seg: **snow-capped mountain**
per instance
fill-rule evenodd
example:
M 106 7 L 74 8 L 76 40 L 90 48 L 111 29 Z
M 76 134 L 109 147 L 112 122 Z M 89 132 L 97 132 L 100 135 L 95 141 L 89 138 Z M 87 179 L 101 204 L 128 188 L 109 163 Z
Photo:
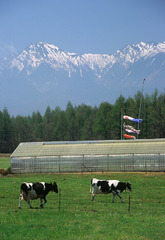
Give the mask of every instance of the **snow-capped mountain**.
M 125 97 L 134 95 L 142 86 L 142 79 L 146 77 L 145 92 L 152 93 L 156 88 L 162 92 L 165 88 L 165 42 L 157 44 L 155 43 L 143 43 L 128 45 L 124 49 L 116 51 L 114 54 L 93 54 L 89 53 L 80 55 L 81 54 L 66 52 L 51 44 L 40 42 L 36 44 L 31 45 L 16 56 L 12 56 L 8 58 L 1 59 L 0 64 L 0 99 L 1 97 L 0 109 L 6 106 L 12 114 L 27 114 L 37 110 L 43 112 L 47 106 L 56 107 L 56 106 L 65 107 L 69 100 L 76 105 L 83 103 L 91 105 L 98 105 L 104 101 L 108 101 L 112 103 L 118 98 L 121 93 Z

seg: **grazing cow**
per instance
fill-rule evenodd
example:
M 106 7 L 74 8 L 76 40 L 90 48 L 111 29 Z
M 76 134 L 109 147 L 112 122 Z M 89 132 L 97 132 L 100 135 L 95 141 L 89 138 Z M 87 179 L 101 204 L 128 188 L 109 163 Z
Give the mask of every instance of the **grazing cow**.
M 122 203 L 123 203 L 122 197 L 121 197 L 120 193 L 124 192 L 122 191 L 128 189 L 130 191 L 132 191 L 131 186 L 131 184 L 127 182 L 121 182 L 117 180 L 101 180 L 94 178 L 91 180 L 91 184 L 90 191 L 92 195 L 92 199 L 94 202 L 95 198 L 95 194 L 104 194 L 113 193 L 113 198 L 112 202 L 114 203 L 115 195 L 116 195 L 120 198 Z
M 28 203 L 30 208 L 32 208 L 31 203 L 30 205 L 30 200 L 34 200 L 40 198 L 41 203 L 40 207 L 43 208 L 43 207 L 46 203 L 47 202 L 46 198 L 47 194 L 51 191 L 58 193 L 58 188 L 56 182 L 52 183 L 39 182 L 35 183 L 29 183 L 23 182 L 25 183 L 22 183 L 20 192 L 19 203 L 19 207 L 21 210 L 21 201 L 24 199 Z M 44 204 L 43 202 L 44 199 Z

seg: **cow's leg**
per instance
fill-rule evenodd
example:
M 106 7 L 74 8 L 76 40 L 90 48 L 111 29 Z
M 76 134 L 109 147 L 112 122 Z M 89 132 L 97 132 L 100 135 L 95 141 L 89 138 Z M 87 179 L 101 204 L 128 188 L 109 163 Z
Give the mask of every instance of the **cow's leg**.
M 93 191 L 91 192 L 92 196 L 92 201 L 95 201 L 95 192 Z
M 95 194 L 92 194 L 92 201 L 95 201 Z
M 19 199 L 19 209 L 21 209 L 21 202 L 23 198 L 23 195 L 21 191 Z
M 32 209 L 33 208 L 30 203 L 30 198 L 31 197 L 27 196 L 27 202 L 30 208 Z
M 43 205 L 43 198 L 40 198 L 40 202 L 41 202 L 40 206 L 42 209 Z
M 116 192 L 113 192 L 113 198 L 112 203 L 114 203 L 114 199 L 115 199 Z
M 41 203 L 41 208 L 43 208 L 47 201 L 46 196 L 45 195 L 43 198 L 44 199 L 44 203 L 42 205 Z M 41 199 L 41 201 L 42 201 L 42 200 Z
M 121 203 L 123 203 L 122 196 L 121 198 L 120 192 L 117 192 L 117 196 L 121 199 Z

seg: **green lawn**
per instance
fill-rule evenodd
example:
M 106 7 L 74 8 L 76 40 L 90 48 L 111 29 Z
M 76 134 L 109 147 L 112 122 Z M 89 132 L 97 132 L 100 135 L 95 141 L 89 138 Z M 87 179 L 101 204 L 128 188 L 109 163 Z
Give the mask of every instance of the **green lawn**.
M 10 158 L 4 157 L 0 157 L 0 168 L 5 169 L 6 169 L 10 167 Z
M 160 240 L 164 239 L 165 233 L 165 194 L 164 183 L 165 177 L 164 173 L 111 173 L 104 174 L 44 174 L 8 175 L 4 177 L 0 175 L 0 239 L 15 239 L 20 240 L 25 239 L 54 239 L 71 240 L 88 239 L 92 240 L 117 239 L 136 239 L 151 239 Z M 22 200 L 22 210 L 18 209 L 18 203 L 20 186 L 23 181 L 32 182 L 40 181 L 51 182 L 56 181 L 61 192 L 60 212 L 59 209 L 59 194 L 53 193 L 49 193 L 46 204 L 43 209 L 39 209 L 40 199 L 31 202 L 34 209 L 30 209 L 26 202 Z M 112 194 L 104 195 L 98 195 L 95 197 L 96 201 L 92 203 L 89 191 L 90 185 L 90 181 L 92 177 L 103 179 L 118 179 L 122 181 L 131 181 L 133 191 L 131 194 L 131 209 L 128 213 L 129 192 L 123 192 L 122 196 L 125 203 L 121 204 L 120 199 L 116 197 L 114 203 L 112 203 Z

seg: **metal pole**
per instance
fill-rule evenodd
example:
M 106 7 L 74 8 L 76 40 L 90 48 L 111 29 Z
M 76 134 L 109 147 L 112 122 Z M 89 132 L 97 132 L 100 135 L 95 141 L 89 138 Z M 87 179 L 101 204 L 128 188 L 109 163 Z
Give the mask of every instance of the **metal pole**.
M 129 193 L 129 201 L 128 212 L 130 212 L 131 201 L 130 200 L 130 190 Z
M 124 112 L 123 108 L 121 108 L 121 141 L 123 138 L 123 112 Z
M 122 139 L 122 131 L 123 133 L 122 125 L 122 121 L 123 115 L 121 111 L 121 141 Z
M 138 119 L 140 119 L 141 107 L 142 103 L 143 95 L 144 84 L 145 78 L 143 78 L 142 91 L 140 102 L 139 111 Z M 139 129 L 139 121 L 138 123 L 138 131 Z M 138 135 L 137 133 L 137 137 L 138 139 Z
M 61 208 L 61 189 L 59 189 L 59 212 Z

